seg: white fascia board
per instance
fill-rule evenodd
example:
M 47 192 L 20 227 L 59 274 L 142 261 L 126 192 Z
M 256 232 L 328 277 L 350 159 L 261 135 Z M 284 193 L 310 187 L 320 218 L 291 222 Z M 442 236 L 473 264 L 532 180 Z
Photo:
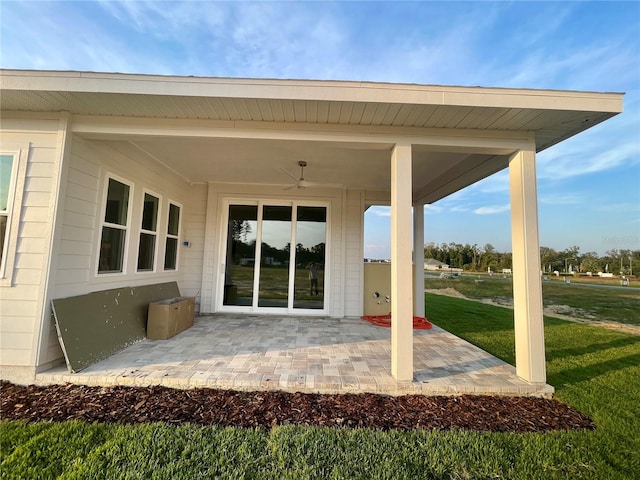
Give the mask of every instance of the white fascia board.
M 443 105 L 500 108 L 521 108 L 578 111 L 588 112 L 593 111 L 621 113 L 623 94 L 572 91 L 446 86 L 365 82 L 218 78 L 76 72 L 0 70 L 0 88 L 8 90 L 101 93 L 111 93 L 200 97 L 238 98 L 386 103 L 424 105 Z

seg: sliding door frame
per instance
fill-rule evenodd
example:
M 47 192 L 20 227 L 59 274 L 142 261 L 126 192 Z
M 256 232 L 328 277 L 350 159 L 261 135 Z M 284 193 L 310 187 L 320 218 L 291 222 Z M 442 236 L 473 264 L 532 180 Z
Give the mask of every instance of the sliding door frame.
M 287 315 L 324 316 L 328 315 L 329 305 L 331 294 L 330 274 L 331 266 L 331 202 L 314 200 L 243 197 L 223 197 L 222 202 L 223 210 L 219 227 L 219 257 L 222 261 L 216 273 L 216 311 L 234 313 L 283 314 Z M 297 207 L 322 207 L 326 209 L 325 230 L 325 248 L 323 290 L 323 309 L 316 309 L 294 308 L 295 296 L 295 260 L 297 240 Z M 286 206 L 292 208 L 289 261 L 287 307 L 258 307 L 261 267 L 263 206 Z M 257 226 L 252 301 L 251 306 L 223 305 L 229 229 L 228 228 L 230 205 L 257 206 Z

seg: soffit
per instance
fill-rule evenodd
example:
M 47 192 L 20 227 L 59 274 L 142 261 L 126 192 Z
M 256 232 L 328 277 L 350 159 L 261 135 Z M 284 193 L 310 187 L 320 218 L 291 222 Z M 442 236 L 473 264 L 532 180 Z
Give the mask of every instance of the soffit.
M 235 79 L 155 76 L 72 72 L 33 72 L 4 70 L 0 78 L 1 94 L 0 109 L 7 111 L 56 112 L 69 110 L 72 114 L 173 119 L 207 119 L 216 120 L 351 125 L 519 131 L 534 132 L 538 152 L 609 118 L 622 110 L 622 94 L 540 90 L 458 87 L 353 82 Z

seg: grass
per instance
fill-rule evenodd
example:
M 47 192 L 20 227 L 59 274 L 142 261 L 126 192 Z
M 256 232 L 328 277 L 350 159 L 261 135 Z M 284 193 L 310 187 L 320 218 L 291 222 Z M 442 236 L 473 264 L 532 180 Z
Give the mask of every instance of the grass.
M 44 423 L 0 422 L 1 478 L 251 478 L 303 479 L 307 478 L 468 479 L 498 478 L 537 479 L 591 478 L 624 479 L 638 478 L 640 464 L 640 337 L 549 318 L 545 318 L 549 383 L 556 386 L 558 398 L 591 416 L 598 426 L 595 431 L 556 432 L 540 434 L 507 434 L 461 431 L 384 432 L 364 429 L 356 430 L 285 426 L 266 430 L 186 426 L 175 427 L 158 424 L 130 426 L 80 423 L 75 421 L 60 424 Z M 511 310 L 435 295 L 427 295 L 427 312 L 430 320 L 512 363 L 514 346 Z
M 265 299 L 286 299 L 288 296 L 288 289 L 289 273 L 288 266 L 282 266 L 280 267 L 263 267 L 260 272 L 259 293 L 259 297 Z M 247 266 L 233 265 L 232 270 L 231 277 L 238 290 L 238 296 L 252 298 L 253 292 L 254 266 Z M 295 300 L 317 300 L 317 297 L 310 295 L 310 288 L 309 271 L 304 268 L 296 268 L 295 272 L 294 289 Z M 318 273 L 318 286 L 321 293 L 324 291 L 324 271 L 320 270 Z
M 640 289 L 632 287 L 620 288 L 615 289 L 603 287 L 568 284 L 552 280 L 543 282 L 543 297 L 545 306 L 556 305 L 567 305 L 571 307 L 580 309 L 594 316 L 597 320 L 615 322 L 634 325 L 640 325 Z M 491 277 L 484 275 L 463 275 L 459 277 L 444 279 L 429 275 L 425 278 L 425 288 L 430 289 L 453 288 L 469 298 L 475 299 L 490 298 L 513 298 L 511 277 L 504 278 L 498 275 Z

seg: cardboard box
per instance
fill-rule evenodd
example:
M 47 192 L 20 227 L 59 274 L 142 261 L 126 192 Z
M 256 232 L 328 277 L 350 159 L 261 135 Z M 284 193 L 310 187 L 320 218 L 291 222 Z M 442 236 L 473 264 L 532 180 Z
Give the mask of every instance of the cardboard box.
M 168 339 L 187 329 L 192 326 L 194 321 L 195 297 L 176 297 L 169 299 L 150 303 L 149 306 L 147 326 L 147 338 L 152 339 Z

